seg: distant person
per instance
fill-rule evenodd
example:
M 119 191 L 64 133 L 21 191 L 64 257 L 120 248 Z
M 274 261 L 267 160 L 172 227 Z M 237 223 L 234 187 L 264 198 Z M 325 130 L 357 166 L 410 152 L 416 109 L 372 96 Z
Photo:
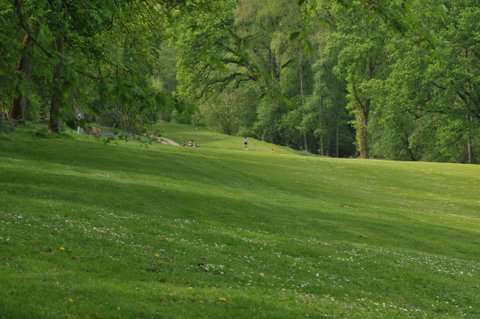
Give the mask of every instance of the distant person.
M 243 140 L 244 148 L 248 148 L 248 137 L 244 137 Z

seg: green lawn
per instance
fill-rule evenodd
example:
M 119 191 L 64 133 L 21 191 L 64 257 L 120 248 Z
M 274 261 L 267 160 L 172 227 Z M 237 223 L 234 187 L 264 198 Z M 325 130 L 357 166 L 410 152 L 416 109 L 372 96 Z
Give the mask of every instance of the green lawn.
M 27 130 L 11 135 L 0 135 L 0 318 L 236 318 L 480 318 L 480 167 L 465 165 L 329 159 L 302 155 L 287 149 L 252 140 L 249 150 L 244 150 L 239 137 L 229 137 L 185 126 L 160 124 L 163 135 L 181 142 L 192 137 L 201 145 L 196 149 L 159 145 L 147 147 L 133 142 L 109 144 L 86 137 L 38 138 Z

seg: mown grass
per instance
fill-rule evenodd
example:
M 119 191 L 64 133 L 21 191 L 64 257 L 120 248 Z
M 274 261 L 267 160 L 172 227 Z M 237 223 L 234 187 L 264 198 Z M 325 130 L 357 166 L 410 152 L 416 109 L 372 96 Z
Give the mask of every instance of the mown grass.
M 0 137 L 0 318 L 362 318 L 480 318 L 480 166 L 330 159 L 299 155 L 294 152 L 252 140 L 249 150 L 244 150 L 240 139 L 183 126 L 162 124 L 160 128 L 165 136 L 180 141 L 192 138 L 201 144 L 195 149 L 158 145 L 148 147 L 135 143 L 106 144 L 87 137 L 38 138 L 27 130 Z

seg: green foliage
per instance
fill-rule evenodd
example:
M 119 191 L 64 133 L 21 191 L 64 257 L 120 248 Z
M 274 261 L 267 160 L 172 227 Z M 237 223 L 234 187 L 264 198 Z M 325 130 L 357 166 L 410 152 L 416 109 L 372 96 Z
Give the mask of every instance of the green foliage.
M 474 22 L 479 18 L 479 10 L 472 1 L 459 1 L 448 5 L 435 1 L 299 1 L 255 1 L 243 0 L 234 5 L 230 2 L 215 3 L 223 8 L 220 19 L 216 14 L 195 12 L 181 15 L 172 30 L 181 31 L 174 38 L 178 49 L 181 96 L 193 101 L 240 92 L 246 87 L 257 90 L 256 117 L 244 128 L 262 139 L 326 155 L 370 157 L 409 160 L 478 161 L 478 146 L 473 132 L 477 131 L 480 100 L 478 93 L 478 27 Z M 199 112 L 208 115 L 207 125 L 226 131 L 220 119 L 228 111 L 236 116 L 230 122 L 238 123 L 244 114 L 253 114 L 249 109 L 236 113 L 244 103 L 234 100 L 227 109 L 218 103 Z
M 190 103 L 187 101 L 178 101 L 177 99 L 177 102 L 171 116 L 174 121 L 178 123 L 185 124 L 191 123 L 194 115 L 197 110 L 197 108 L 194 104 Z
M 59 112 L 58 120 L 73 123 L 78 113 L 88 117 L 97 116 L 102 123 L 110 115 L 109 124 L 127 129 L 137 130 L 156 120 L 160 112 L 165 117 L 170 117 L 174 107 L 173 96 L 175 75 L 160 72 L 158 61 L 165 57 L 171 60 L 172 52 L 164 49 L 161 30 L 166 19 L 162 6 L 168 6 L 168 11 L 181 3 L 162 1 L 152 8 L 149 4 L 140 2 L 97 1 L 85 3 L 57 0 L 55 1 L 21 1 L 5 3 L 5 10 L 1 11 L 2 24 L 10 18 L 19 33 L 0 33 L 19 49 L 8 51 L 19 55 L 22 48 L 17 39 L 26 34 L 33 40 L 33 55 L 28 56 L 33 66 L 32 73 L 24 74 L 27 70 L 18 70 L 20 81 L 7 89 L 9 94 L 0 98 L 7 98 L 20 94 L 28 99 L 27 115 L 29 119 L 50 118 Z M 0 65 L 0 70 L 6 74 L 15 74 L 14 70 L 17 57 L 5 53 L 5 57 L 11 56 L 15 59 L 8 65 Z M 53 109 L 54 99 L 57 110 Z M 106 90 L 97 90 L 98 86 Z M 60 50 L 58 43 L 63 43 Z
M 254 122 L 256 115 L 256 110 L 255 103 L 258 101 L 254 93 L 248 90 L 243 90 L 225 91 L 221 94 L 206 101 L 200 107 L 199 111 L 200 115 L 207 126 L 218 129 L 220 131 L 225 134 L 232 135 L 238 134 L 242 129 L 247 127 Z

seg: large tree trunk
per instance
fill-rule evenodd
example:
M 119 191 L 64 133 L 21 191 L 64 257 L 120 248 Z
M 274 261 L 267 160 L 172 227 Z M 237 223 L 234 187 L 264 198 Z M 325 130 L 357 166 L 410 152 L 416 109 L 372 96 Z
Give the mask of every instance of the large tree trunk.
M 466 147 L 467 149 L 467 163 L 472 164 L 473 162 L 473 155 L 472 144 L 470 136 L 469 135 Z
M 369 149 L 368 126 L 368 112 L 362 109 L 356 112 L 356 137 L 358 150 L 360 158 L 369 159 Z
M 59 60 L 54 66 L 53 70 L 52 91 L 50 110 L 49 127 L 49 131 L 53 133 L 60 133 L 60 109 L 62 105 L 63 101 L 64 79 L 64 39 L 63 35 L 58 35 L 55 42 L 56 50 L 60 54 Z
M 303 53 L 300 53 L 299 73 L 300 83 L 300 91 L 302 107 L 302 113 L 304 117 L 305 115 L 305 100 L 304 85 L 304 81 L 303 76 L 304 78 L 303 65 Z M 309 151 L 308 142 L 307 132 L 307 128 L 305 127 L 304 126 L 303 133 L 303 137 L 304 151 L 307 152 Z
M 352 86 L 352 93 L 355 100 L 353 102 L 354 104 L 353 111 L 355 115 L 356 142 L 357 150 L 360 158 L 369 159 L 369 147 L 368 126 L 370 106 L 371 101 L 367 98 L 363 98 L 360 96 L 355 83 L 353 81 Z
M 32 41 L 31 37 L 27 34 L 24 38 L 22 42 L 22 48 L 21 55 L 17 64 L 16 71 L 19 77 L 18 82 L 16 86 L 16 94 L 14 97 L 10 114 L 11 118 L 18 123 L 23 123 L 25 120 L 25 113 L 27 109 L 29 104 L 29 100 L 24 91 L 22 87 L 27 80 L 31 77 L 32 65 L 31 61 L 32 45 Z
M 473 118 L 471 115 L 467 115 L 467 120 L 469 123 L 469 128 L 467 132 L 466 154 L 466 159 L 467 163 L 472 164 L 473 162 L 473 144 L 471 132 L 471 128 L 470 127 L 472 126 Z

